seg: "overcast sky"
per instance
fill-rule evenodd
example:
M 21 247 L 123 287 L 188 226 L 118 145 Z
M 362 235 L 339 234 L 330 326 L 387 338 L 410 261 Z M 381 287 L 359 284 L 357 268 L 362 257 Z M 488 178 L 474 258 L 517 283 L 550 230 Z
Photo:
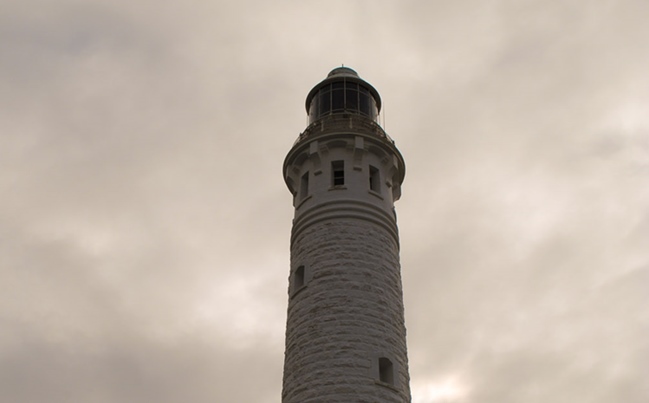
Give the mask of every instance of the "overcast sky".
M 0 8 L 0 399 L 9 403 L 215 403 L 279 403 L 281 391 L 292 200 L 281 175 L 282 160 L 307 122 L 303 103 L 309 90 L 338 65 L 350 66 L 377 88 L 383 99 L 385 128 L 405 157 L 407 172 L 398 209 L 413 403 L 646 403 L 649 399 L 649 73 L 649 2 L 645 0 L 306 1 L 8 0 Z

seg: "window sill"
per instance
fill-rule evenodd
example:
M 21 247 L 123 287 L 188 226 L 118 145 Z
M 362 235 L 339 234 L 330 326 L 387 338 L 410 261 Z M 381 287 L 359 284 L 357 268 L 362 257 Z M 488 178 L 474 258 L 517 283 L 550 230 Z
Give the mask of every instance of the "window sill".
M 377 380 L 375 380 L 375 384 L 392 390 L 396 392 L 400 392 L 400 390 L 398 388 L 391 384 Z
M 383 196 L 379 193 L 373 190 L 368 190 L 368 193 L 382 200 L 384 200 Z
M 306 201 L 312 198 L 312 195 L 307 195 L 309 196 L 304 197 L 297 205 L 295 208 L 297 209 L 301 207 Z
M 304 284 L 299 288 L 291 293 L 290 298 L 292 299 L 301 292 L 307 287 L 307 284 Z
M 329 187 L 328 191 L 329 190 L 345 190 L 348 188 L 344 185 L 336 185 Z

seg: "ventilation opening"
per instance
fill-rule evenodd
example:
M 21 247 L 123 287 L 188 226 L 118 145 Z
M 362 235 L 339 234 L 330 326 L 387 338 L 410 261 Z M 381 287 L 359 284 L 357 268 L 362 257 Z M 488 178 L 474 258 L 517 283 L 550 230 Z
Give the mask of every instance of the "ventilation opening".
M 344 172 L 344 161 L 340 160 L 341 161 L 332 161 L 332 186 L 339 186 L 344 185 L 345 181 Z
M 394 369 L 393 364 L 388 358 L 382 357 L 379 360 L 379 380 L 384 383 L 394 386 Z
M 380 176 L 379 169 L 373 166 L 369 166 L 369 175 L 370 173 L 369 182 L 370 190 L 377 192 L 380 192 Z
M 300 188 L 300 197 L 301 199 L 305 198 L 308 194 L 309 180 L 309 173 L 307 172 L 301 177 Z

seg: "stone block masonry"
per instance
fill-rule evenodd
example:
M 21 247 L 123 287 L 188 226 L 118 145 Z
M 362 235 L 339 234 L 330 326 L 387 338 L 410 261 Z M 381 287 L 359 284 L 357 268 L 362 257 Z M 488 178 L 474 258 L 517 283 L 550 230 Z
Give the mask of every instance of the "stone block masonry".
M 291 274 L 301 265 L 306 269 L 308 280 L 299 290 L 289 290 L 290 297 L 287 322 L 284 389 L 283 403 L 325 402 L 408 402 L 410 396 L 398 245 L 392 234 L 382 226 L 359 219 L 333 218 L 323 222 L 316 223 L 303 230 L 293 242 L 291 250 Z M 392 385 L 380 379 L 378 359 L 386 356 L 393 364 L 394 376 Z

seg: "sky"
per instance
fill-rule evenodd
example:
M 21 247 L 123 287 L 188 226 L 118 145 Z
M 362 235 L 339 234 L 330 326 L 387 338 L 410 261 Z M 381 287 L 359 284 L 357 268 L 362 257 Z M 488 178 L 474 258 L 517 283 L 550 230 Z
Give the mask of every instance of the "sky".
M 292 200 L 281 175 L 282 160 L 306 124 L 305 96 L 335 66 L 350 66 L 379 91 L 383 101 L 382 124 L 406 159 L 406 175 L 397 209 L 413 403 L 644 403 L 649 401 L 649 137 L 649 4 L 646 0 L 334 1 L 8 0 L 0 8 L 0 390 L 2 403 L 280 402 L 286 316 Z

